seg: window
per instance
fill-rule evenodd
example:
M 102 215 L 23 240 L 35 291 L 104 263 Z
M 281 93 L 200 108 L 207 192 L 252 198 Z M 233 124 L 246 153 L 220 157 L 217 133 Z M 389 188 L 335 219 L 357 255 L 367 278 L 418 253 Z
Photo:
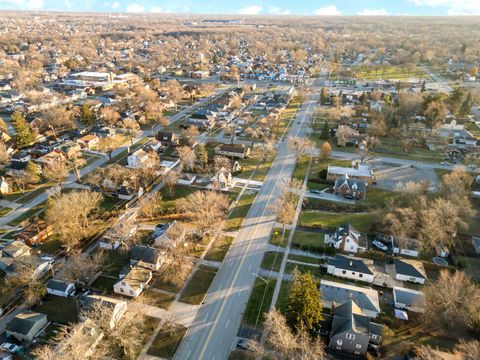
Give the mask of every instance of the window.
M 342 273 L 345 274 L 346 274 L 346 270 L 343 270 Z
M 351 246 L 350 249 L 353 250 L 354 250 L 354 246 Z
M 350 340 L 354 340 L 355 339 L 355 335 L 353 334 L 347 333 L 346 335 L 346 339 Z
M 133 291 L 131 290 L 129 291 L 130 295 L 133 295 Z
M 359 277 L 362 278 L 363 276 L 363 274 L 359 274 Z
M 355 275 L 357 273 L 353 272 L 352 271 L 352 275 Z
M 356 348 L 358 349 L 361 349 L 361 344 L 356 344 Z

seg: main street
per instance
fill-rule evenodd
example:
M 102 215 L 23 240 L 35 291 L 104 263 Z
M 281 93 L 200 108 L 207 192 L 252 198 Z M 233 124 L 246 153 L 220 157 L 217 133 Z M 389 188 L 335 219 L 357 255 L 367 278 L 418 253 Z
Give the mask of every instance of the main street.
M 281 185 L 290 181 L 295 165 L 295 157 L 293 152 L 287 148 L 287 141 L 280 141 L 277 150 L 277 155 L 254 202 L 251 207 L 237 236 L 215 278 L 209 290 L 193 324 L 187 333 L 175 356 L 176 360 L 199 360 L 203 359 L 216 360 L 227 359 L 237 332 L 257 274 L 272 231 L 275 223 L 274 206 L 281 192 Z M 309 118 L 318 100 L 318 94 L 308 95 L 307 100 L 303 103 L 291 125 L 289 136 L 305 136 Z

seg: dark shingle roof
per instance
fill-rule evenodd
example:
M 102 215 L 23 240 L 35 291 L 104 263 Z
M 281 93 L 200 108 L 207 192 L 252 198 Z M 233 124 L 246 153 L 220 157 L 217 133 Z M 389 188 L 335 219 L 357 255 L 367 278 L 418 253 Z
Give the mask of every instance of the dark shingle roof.
M 35 324 L 40 321 L 47 320 L 47 315 L 40 313 L 34 312 L 29 310 L 25 310 L 17 315 L 7 326 L 6 328 L 8 331 L 24 335 L 27 335 Z
M 142 261 L 147 263 L 154 264 L 156 263 L 160 253 L 158 249 L 141 245 L 136 245 L 133 249 L 131 257 L 131 260 L 138 261 Z
M 65 292 L 71 283 L 66 281 L 54 279 L 50 279 L 47 284 L 47 288 L 58 291 Z
M 332 265 L 337 268 L 367 274 L 374 275 L 370 268 L 367 264 L 368 260 L 366 260 L 354 257 L 336 254 L 335 258 L 329 260 L 327 265 Z
M 414 277 L 426 279 L 426 275 L 422 263 L 417 261 L 411 260 L 401 259 L 395 258 L 394 261 L 395 270 L 396 274 L 400 274 L 409 276 Z

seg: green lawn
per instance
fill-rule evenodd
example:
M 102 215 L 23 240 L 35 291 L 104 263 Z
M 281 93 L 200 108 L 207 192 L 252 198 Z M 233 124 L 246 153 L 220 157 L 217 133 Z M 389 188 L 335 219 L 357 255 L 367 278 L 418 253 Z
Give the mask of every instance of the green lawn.
M 233 237 L 225 236 L 219 236 L 212 245 L 205 257 L 206 260 L 218 261 L 222 262 L 225 257 L 234 239 Z
M 301 255 L 289 254 L 288 260 L 293 260 L 308 263 L 319 265 L 321 263 L 320 259 L 315 258 L 313 257 Z
M 325 234 L 305 231 L 296 230 L 294 234 L 292 240 L 292 247 L 301 249 L 308 250 L 323 252 L 325 248 L 324 235 Z
M 101 275 L 92 283 L 91 287 L 102 292 L 104 291 L 108 294 L 113 294 L 113 285 L 118 282 L 119 278 L 113 278 L 109 276 L 105 276 Z
M 171 359 L 174 357 L 175 353 L 187 331 L 187 328 L 182 325 L 178 324 L 174 324 L 173 327 L 167 325 L 163 327 L 157 335 L 147 352 L 150 355 L 166 359 Z
M 203 300 L 210 286 L 216 275 L 217 269 L 203 266 L 196 271 L 190 280 L 181 297 L 180 296 L 180 301 L 193 305 L 199 305 Z
M 45 207 L 45 202 L 43 202 L 32 208 L 27 211 L 23 212 L 20 216 L 13 220 L 8 223 L 9 226 L 17 226 L 23 222 L 24 221 L 43 211 Z
M 0 217 L 2 217 L 10 213 L 13 210 L 10 208 L 4 207 L 0 207 Z
M 244 194 L 240 199 L 238 203 L 230 215 L 226 223 L 225 228 L 226 231 L 234 231 L 239 230 L 242 224 L 244 219 L 248 212 L 252 204 L 255 199 L 257 194 Z
M 369 80 L 386 79 L 395 79 L 402 80 L 402 79 L 415 77 L 416 78 L 428 78 L 427 74 L 421 69 L 416 67 L 409 72 L 407 68 L 399 66 L 387 66 L 381 65 L 379 66 L 358 66 L 355 70 L 355 74 L 356 78 L 361 79 Z
M 286 312 L 288 308 L 289 298 L 290 286 L 290 282 L 288 281 L 282 281 L 282 282 L 279 294 L 276 305 L 274 306 L 284 314 L 286 314 Z
M 267 285 L 262 279 L 256 279 L 253 289 L 244 314 L 243 321 L 246 325 L 253 326 L 258 324 L 262 324 L 264 320 L 264 313 L 268 312 L 275 287 L 276 281 L 272 279 L 267 280 Z
M 350 224 L 358 230 L 362 232 L 369 232 L 373 223 L 377 220 L 377 216 L 375 212 L 361 213 L 333 213 L 324 211 L 306 210 L 301 212 L 299 220 L 299 225 L 305 227 L 316 227 L 334 230 L 340 225 L 345 224 Z
M 284 254 L 280 252 L 272 252 L 270 251 L 265 253 L 262 261 L 261 268 L 267 270 L 271 270 L 279 273 Z
M 150 289 L 146 289 L 142 292 L 141 296 L 143 301 L 149 305 L 159 307 L 165 309 L 167 309 L 174 300 L 175 299 L 175 295 L 174 294 L 170 294 L 154 291 Z
M 65 298 L 51 295 L 47 295 L 43 300 L 42 303 L 35 306 L 31 309 L 33 310 L 47 315 L 49 321 L 58 322 L 63 324 L 67 324 L 78 321 L 77 310 L 74 298 L 70 297 Z
M 283 232 L 281 228 L 275 228 L 272 233 L 272 235 L 270 241 L 271 244 L 278 246 L 286 247 L 288 241 L 289 233 L 290 235 L 290 230 L 286 230 L 283 238 L 282 239 L 282 234 Z
M 160 192 L 162 196 L 162 202 L 164 209 L 171 209 L 175 207 L 175 203 L 177 199 L 183 198 L 199 190 L 198 188 L 188 186 L 180 185 L 176 185 L 171 193 L 167 187 L 162 188 Z

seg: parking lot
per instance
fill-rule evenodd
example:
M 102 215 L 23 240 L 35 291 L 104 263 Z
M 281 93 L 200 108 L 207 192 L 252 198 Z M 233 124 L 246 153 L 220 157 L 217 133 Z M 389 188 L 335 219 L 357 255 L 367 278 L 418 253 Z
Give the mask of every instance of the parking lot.
M 433 168 L 412 167 L 411 165 L 400 165 L 383 162 L 377 162 L 375 174 L 377 179 L 377 186 L 380 188 L 391 191 L 396 189 L 397 186 L 402 183 L 413 182 L 417 183 L 423 181 L 429 181 L 431 185 L 431 189 L 434 190 L 438 188 L 439 183 L 439 179 Z

